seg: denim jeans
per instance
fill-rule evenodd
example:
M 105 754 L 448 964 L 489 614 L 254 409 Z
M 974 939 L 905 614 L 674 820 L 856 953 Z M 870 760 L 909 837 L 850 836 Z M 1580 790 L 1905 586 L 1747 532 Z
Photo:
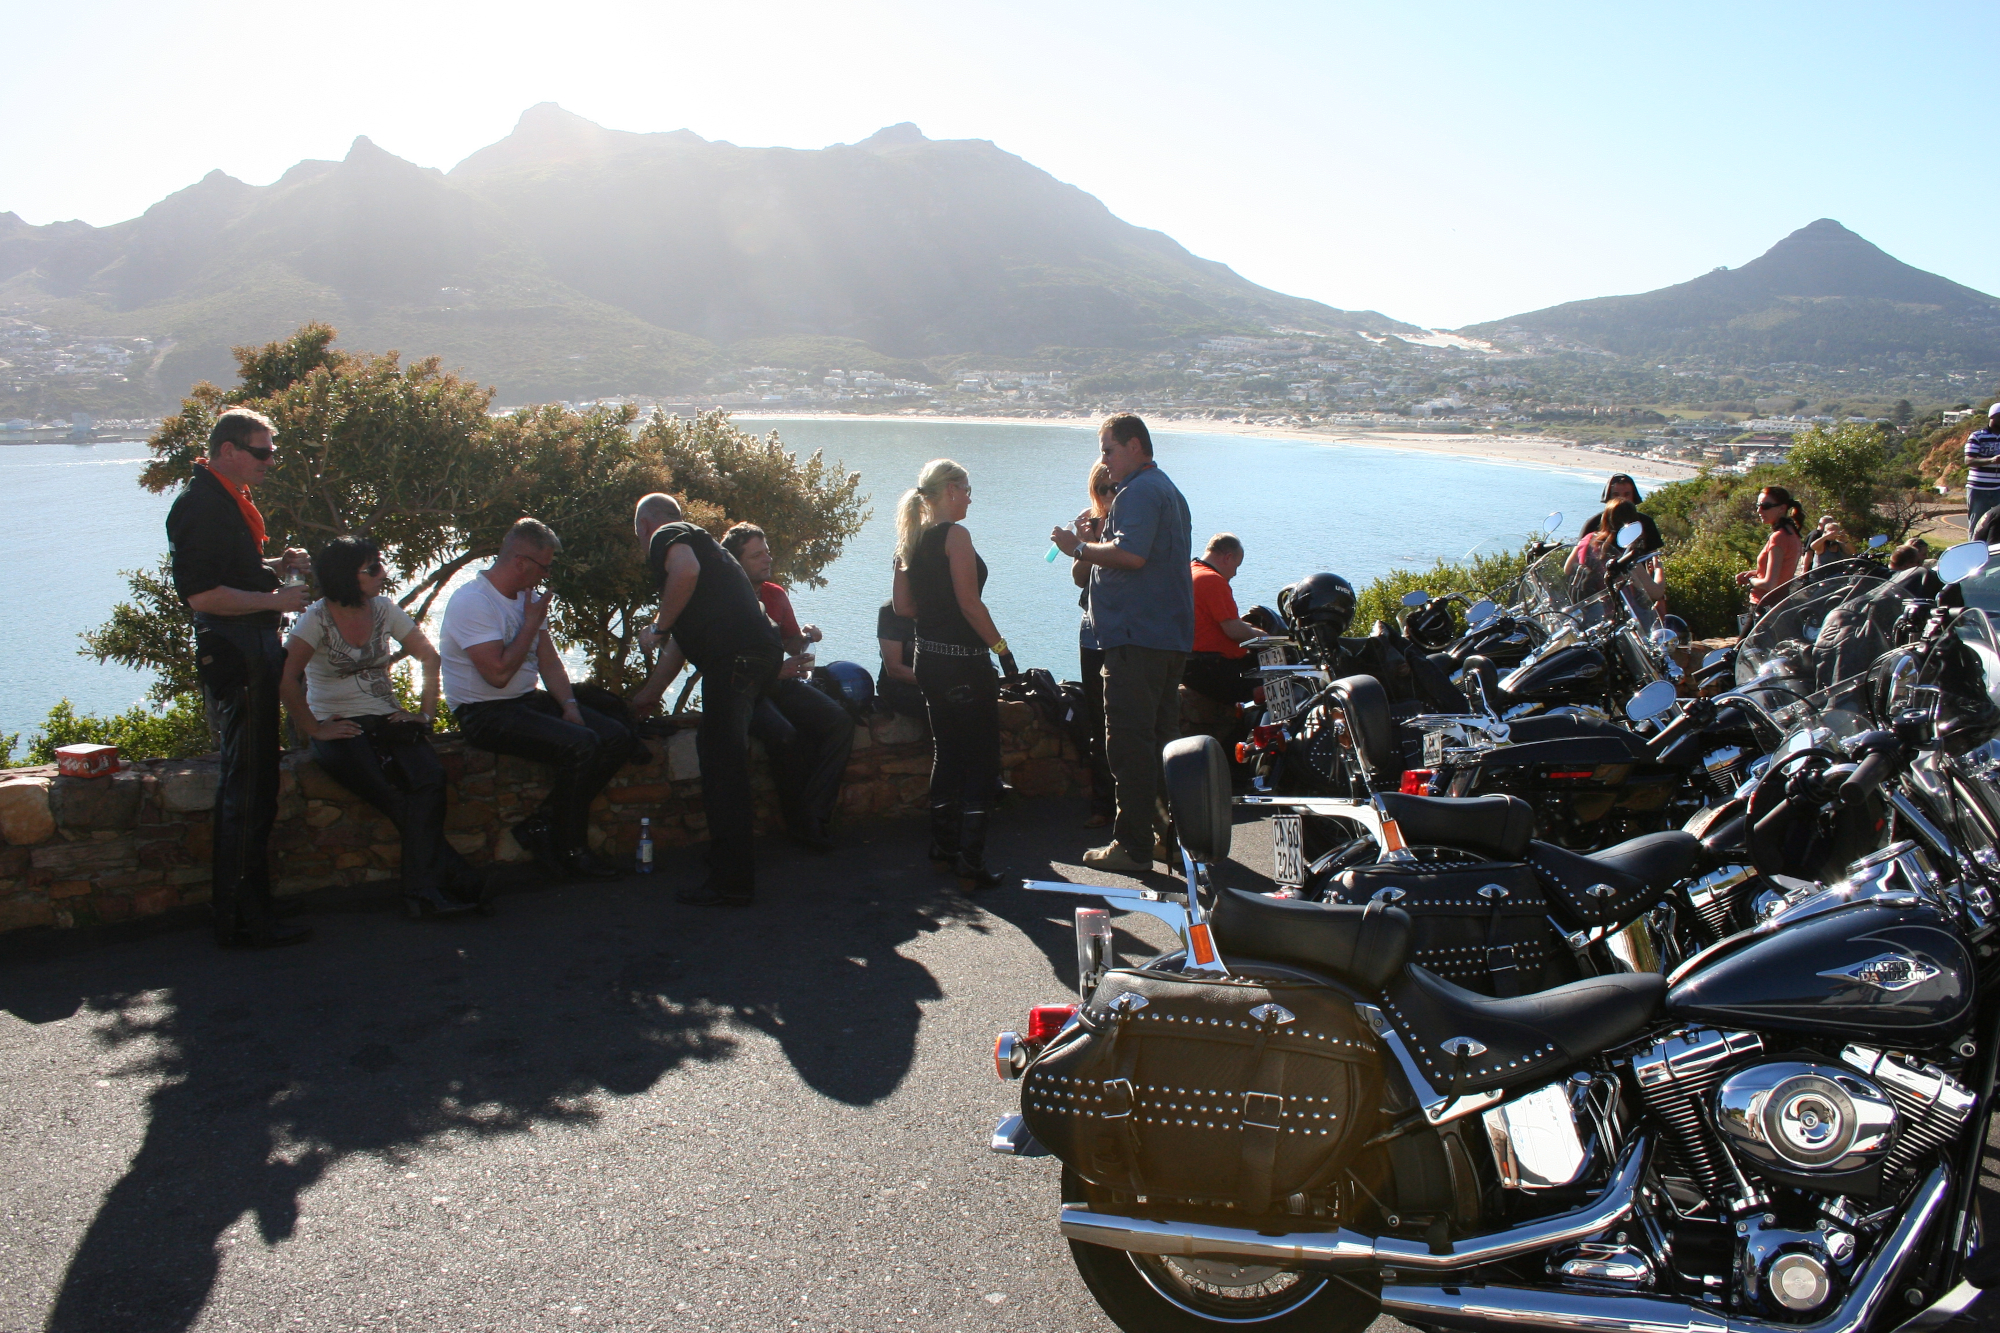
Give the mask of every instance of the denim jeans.
M 928 796 L 932 805 L 959 803 L 970 810 L 990 810 L 997 796 L 1001 777 L 997 673 L 987 656 L 970 657 L 928 653 L 919 648 L 914 668 L 926 697 L 935 752 Z
M 267 846 L 276 815 L 281 748 L 279 686 L 283 657 L 278 631 L 197 616 L 197 656 L 205 697 L 220 737 L 221 770 L 213 816 L 212 907 L 217 937 L 227 942 L 242 934 L 267 930 L 274 919 Z
M 588 815 L 593 800 L 640 742 L 618 721 L 579 704 L 582 725 L 571 724 L 562 718 L 562 707 L 549 692 L 538 689 L 512 699 L 471 703 L 458 707 L 454 713 L 468 742 L 475 747 L 551 765 L 554 769 L 550 791 L 538 814 L 551 821 L 556 849 L 565 853 L 587 848 Z
M 1150 863 L 1156 834 L 1168 823 L 1156 808 L 1162 784 L 1162 750 L 1179 736 L 1179 687 L 1188 653 L 1121 644 L 1106 650 L 1103 672 L 1106 719 L 1106 750 L 1116 789 L 1115 839 L 1133 857 Z
M 476 873 L 444 837 L 446 799 L 444 771 L 429 741 L 419 734 L 395 743 L 369 732 L 378 730 L 378 718 L 352 719 L 365 728 L 362 735 L 338 740 L 313 740 L 310 747 L 315 760 L 329 775 L 390 819 L 401 838 L 401 876 L 404 894 L 415 895 L 434 888 L 446 892 L 476 879 Z
M 2000 503 L 2000 488 L 1968 487 L 1966 492 L 1968 509 L 1967 520 L 1967 532 L 1968 538 L 1985 512 Z
M 710 837 L 709 860 L 712 878 L 730 890 L 750 891 L 754 886 L 754 810 L 748 748 L 752 717 L 762 696 L 771 688 L 783 659 L 781 650 L 773 644 L 748 647 L 702 673 L 703 712 L 695 743 L 701 772 L 704 808 Z
M 755 705 L 749 733 L 764 744 L 788 829 L 801 836 L 823 836 L 837 804 L 841 782 L 853 745 L 856 724 L 845 707 L 805 679 L 779 679 Z

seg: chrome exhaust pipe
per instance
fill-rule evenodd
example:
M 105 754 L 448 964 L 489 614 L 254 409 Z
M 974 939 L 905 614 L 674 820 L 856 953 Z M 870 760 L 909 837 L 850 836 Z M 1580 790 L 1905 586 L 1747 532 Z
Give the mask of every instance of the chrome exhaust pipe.
M 1903 1260 L 1948 1200 L 1950 1181 L 1945 1167 L 1938 1166 L 1923 1183 L 1892 1233 L 1885 1240 L 1843 1302 L 1824 1319 L 1805 1325 L 1724 1316 L 1708 1308 L 1639 1293 L 1604 1295 L 1571 1290 L 1498 1286 L 1464 1286 L 1385 1284 L 1381 1295 L 1381 1312 L 1412 1323 L 1487 1333 L 1556 1329 L 1572 1333 L 1857 1333 L 1879 1312 Z
M 1393 1237 L 1371 1237 L 1349 1231 L 1274 1233 L 1185 1222 L 1165 1222 L 1095 1213 L 1085 1208 L 1063 1208 L 1059 1228 L 1066 1238 L 1129 1252 L 1170 1256 L 1215 1258 L 1292 1267 L 1363 1269 L 1384 1266 L 1423 1272 L 1442 1272 L 1479 1266 L 1572 1241 L 1590 1238 L 1624 1220 L 1632 1212 L 1634 1194 L 1649 1157 L 1649 1137 L 1642 1135 L 1631 1141 L 1610 1183 L 1595 1202 L 1580 1210 L 1530 1222 L 1520 1227 L 1455 1243 L 1444 1253 L 1434 1253 L 1426 1243 Z

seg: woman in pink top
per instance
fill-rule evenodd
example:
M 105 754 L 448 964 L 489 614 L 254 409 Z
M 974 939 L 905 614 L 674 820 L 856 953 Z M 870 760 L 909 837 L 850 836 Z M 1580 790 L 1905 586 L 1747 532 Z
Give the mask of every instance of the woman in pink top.
M 1757 510 L 1759 519 L 1771 528 L 1771 533 L 1759 556 L 1755 570 L 1738 572 L 1737 584 L 1748 588 L 1753 609 L 1762 608 L 1775 590 L 1782 589 L 1796 577 L 1804 550 L 1800 535 L 1803 509 L 1785 488 L 1769 485 L 1758 495 Z

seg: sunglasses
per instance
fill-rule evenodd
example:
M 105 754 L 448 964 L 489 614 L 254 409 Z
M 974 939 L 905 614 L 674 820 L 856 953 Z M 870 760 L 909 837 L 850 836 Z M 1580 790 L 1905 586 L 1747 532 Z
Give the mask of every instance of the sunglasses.
M 1784 502 L 1761 502 L 1756 506 L 1760 511 L 1764 510 L 1787 507 Z
M 526 560 L 537 567 L 545 574 L 549 571 L 553 563 L 552 559 L 548 561 L 539 560 L 534 557 L 523 552 L 518 554 L 518 558 Z
M 384 574 L 385 568 L 382 560 L 378 559 L 363 568 L 360 572 L 373 576 L 378 576 Z
M 238 443 L 233 446 L 240 451 L 262 462 L 269 462 L 275 454 L 275 446 L 256 447 L 245 444 Z

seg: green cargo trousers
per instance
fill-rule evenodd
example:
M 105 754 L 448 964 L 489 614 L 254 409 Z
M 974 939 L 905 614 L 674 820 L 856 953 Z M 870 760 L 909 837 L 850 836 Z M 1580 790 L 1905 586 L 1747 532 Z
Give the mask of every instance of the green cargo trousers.
M 1156 834 L 1165 834 L 1169 821 L 1157 803 L 1162 790 L 1162 750 L 1179 736 L 1179 690 L 1187 653 L 1122 644 L 1105 650 L 1103 665 L 1106 753 L 1116 792 L 1115 840 L 1134 858 L 1151 863 Z

